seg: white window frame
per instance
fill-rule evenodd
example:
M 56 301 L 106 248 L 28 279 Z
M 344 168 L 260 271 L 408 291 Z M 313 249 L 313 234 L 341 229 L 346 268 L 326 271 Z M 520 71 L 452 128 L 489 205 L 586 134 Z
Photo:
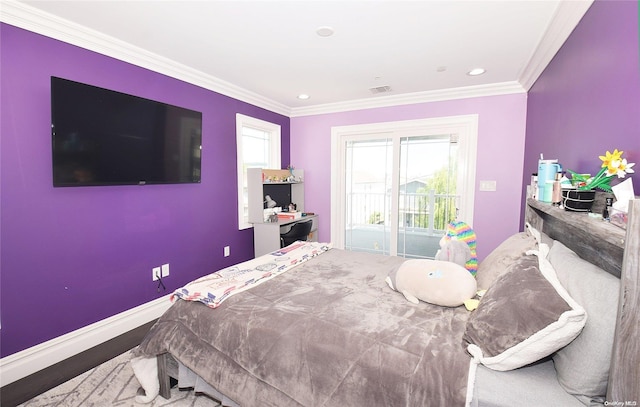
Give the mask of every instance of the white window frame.
M 243 139 L 243 134 L 242 130 L 245 126 L 269 133 L 269 150 L 268 165 L 264 168 L 279 169 L 281 165 L 281 126 L 277 124 L 262 120 L 252 117 L 237 113 L 236 116 L 236 135 L 237 157 L 237 178 L 238 208 L 238 226 L 239 230 L 247 229 L 253 226 L 244 215 L 245 211 L 244 198 L 246 179 L 246 172 L 244 160 Z
M 344 145 L 346 139 L 362 135 L 368 138 L 375 134 L 393 133 L 400 137 L 406 132 L 414 134 L 429 135 L 458 134 L 458 179 L 459 191 L 463 192 L 458 203 L 459 213 L 458 217 L 473 227 L 474 202 L 475 194 L 475 176 L 477 156 L 478 118 L 477 114 L 466 115 L 391 122 L 333 127 L 331 133 L 331 174 L 335 174 L 331 178 L 331 241 L 336 248 L 344 249 L 344 230 L 345 218 L 343 177 L 345 165 Z

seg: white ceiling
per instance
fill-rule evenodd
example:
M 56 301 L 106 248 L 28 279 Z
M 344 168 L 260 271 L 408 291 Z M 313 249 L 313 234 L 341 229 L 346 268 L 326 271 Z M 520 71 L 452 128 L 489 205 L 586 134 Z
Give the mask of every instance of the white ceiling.
M 451 98 L 461 95 L 524 92 L 530 87 L 589 7 L 592 1 L 527 0 L 477 1 L 393 1 L 284 1 L 274 0 L 252 1 L 113 1 L 2 0 L 3 21 L 124 59 L 239 98 L 291 115 L 360 105 L 393 104 L 425 99 Z M 321 26 L 333 27 L 334 36 L 319 37 L 315 30 Z M 475 67 L 486 68 L 485 75 L 469 76 L 466 72 Z M 390 86 L 391 92 L 373 94 L 369 88 Z M 310 94 L 309 100 L 296 99 L 299 93 Z

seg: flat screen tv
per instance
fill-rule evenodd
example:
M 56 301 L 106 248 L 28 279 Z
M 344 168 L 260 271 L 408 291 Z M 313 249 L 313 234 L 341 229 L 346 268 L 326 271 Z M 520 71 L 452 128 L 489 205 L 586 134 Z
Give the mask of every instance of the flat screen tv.
M 53 185 L 57 187 L 76 186 L 163 184 L 185 183 L 200 183 L 201 176 L 202 113 L 184 108 L 52 76 L 51 88 Z

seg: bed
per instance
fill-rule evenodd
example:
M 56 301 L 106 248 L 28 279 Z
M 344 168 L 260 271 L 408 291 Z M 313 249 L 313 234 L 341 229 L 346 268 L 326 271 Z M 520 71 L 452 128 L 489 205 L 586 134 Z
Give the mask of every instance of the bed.
M 640 199 L 631 201 L 627 231 L 581 214 L 571 213 L 528 199 L 526 211 L 527 230 L 509 238 L 479 265 L 478 286 L 489 289 L 473 313 L 462 307 L 442 307 L 425 303 L 409 304 L 402 295 L 391 290 L 384 281 L 390 271 L 402 265 L 402 258 L 328 249 L 280 273 L 271 273 L 259 284 L 212 302 L 177 299 L 133 352 L 132 367 L 145 392 L 138 401 L 149 402 L 158 394 L 168 398 L 170 376 L 179 380 L 178 386 L 194 388 L 230 406 L 417 406 L 467 405 L 478 406 L 537 405 L 580 406 L 597 404 L 634 406 L 640 401 L 640 294 L 639 281 Z M 277 265 L 286 255 L 279 258 L 261 258 L 253 260 Z M 315 243 L 304 250 L 319 250 Z

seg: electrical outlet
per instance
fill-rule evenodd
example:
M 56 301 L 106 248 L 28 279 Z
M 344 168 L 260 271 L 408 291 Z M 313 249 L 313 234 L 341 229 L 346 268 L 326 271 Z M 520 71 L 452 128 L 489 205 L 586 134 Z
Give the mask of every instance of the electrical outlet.
M 223 254 L 224 252 L 224 257 L 226 257 L 230 256 L 230 246 L 225 246 L 224 249 Z
M 162 272 L 161 267 L 154 267 L 152 270 L 152 281 L 157 281 L 161 275 Z
M 161 265 L 161 275 L 163 278 L 169 276 L 169 263 L 168 263 Z

